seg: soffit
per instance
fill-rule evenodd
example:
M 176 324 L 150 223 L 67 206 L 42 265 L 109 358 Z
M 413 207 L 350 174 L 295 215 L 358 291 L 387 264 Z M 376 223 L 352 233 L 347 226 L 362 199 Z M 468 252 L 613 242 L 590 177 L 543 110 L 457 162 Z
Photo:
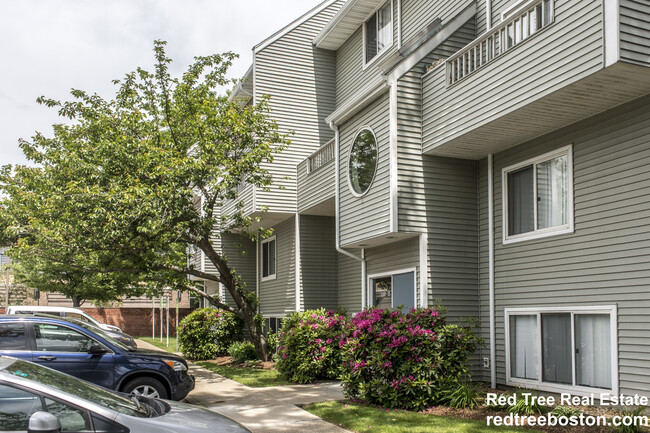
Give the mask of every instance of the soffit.
M 348 0 L 339 11 L 317 36 L 314 40 L 314 45 L 320 48 L 331 50 L 336 50 L 349 38 L 378 7 L 387 0 Z

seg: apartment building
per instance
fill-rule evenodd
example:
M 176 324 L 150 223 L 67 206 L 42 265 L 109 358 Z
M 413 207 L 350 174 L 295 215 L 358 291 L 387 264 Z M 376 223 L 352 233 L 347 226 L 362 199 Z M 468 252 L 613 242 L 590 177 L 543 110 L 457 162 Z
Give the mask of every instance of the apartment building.
M 254 61 L 243 84 L 232 95 L 244 103 L 269 94 L 272 116 L 283 131 L 295 131 L 290 146 L 268 168 L 277 180 L 269 192 L 242 183 L 238 194 L 248 215 L 262 217 L 261 225 L 275 229 L 272 237 L 255 242 L 232 234 L 214 238 L 250 288 L 256 291 L 272 328 L 288 312 L 318 307 L 343 307 L 351 314 L 368 306 L 409 307 L 443 304 L 451 321 L 477 316 L 485 342 L 474 377 L 491 383 L 533 387 L 575 394 L 601 392 L 650 395 L 650 248 L 650 6 L 642 0 L 485 0 L 480 1 L 368 0 L 326 1 L 254 48 Z M 234 201 L 220 211 L 228 214 Z

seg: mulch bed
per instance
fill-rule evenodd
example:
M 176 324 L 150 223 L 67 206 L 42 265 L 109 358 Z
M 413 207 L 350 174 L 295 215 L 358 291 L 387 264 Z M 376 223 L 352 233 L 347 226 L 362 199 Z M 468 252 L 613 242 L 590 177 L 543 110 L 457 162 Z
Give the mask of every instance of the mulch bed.
M 218 357 L 212 360 L 206 360 L 205 362 L 213 363 L 217 365 L 246 368 L 254 368 L 258 369 L 271 370 L 275 368 L 275 363 L 271 361 L 264 362 L 260 362 L 253 366 L 242 363 L 234 363 L 231 356 L 223 356 L 222 357 Z

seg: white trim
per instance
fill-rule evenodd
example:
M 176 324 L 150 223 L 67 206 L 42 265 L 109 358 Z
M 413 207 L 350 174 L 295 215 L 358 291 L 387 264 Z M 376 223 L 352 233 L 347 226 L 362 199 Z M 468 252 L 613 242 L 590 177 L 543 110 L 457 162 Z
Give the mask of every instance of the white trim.
M 389 84 L 395 82 L 407 73 L 434 49 L 444 42 L 463 26 L 464 24 L 476 14 L 476 6 L 475 2 L 471 2 L 465 9 L 453 18 L 444 24 L 442 28 L 436 32 L 434 36 L 416 49 L 403 60 L 391 71 L 387 74 L 386 79 Z M 432 72 L 428 71 L 423 77 Z
M 297 312 L 302 311 L 301 299 L 301 284 L 302 280 L 301 257 L 300 230 L 300 214 L 296 211 L 295 218 L 295 270 L 296 268 L 295 277 L 295 307 Z M 277 266 L 277 255 L 276 256 L 276 268 Z M 277 247 L 275 252 L 277 253 Z
M 398 129 L 398 115 L 397 111 L 398 97 L 398 92 L 397 83 L 390 84 L 389 105 L 389 190 L 389 222 L 390 232 L 395 233 L 399 231 L 398 220 Z
M 253 47 L 254 53 L 256 53 L 262 50 L 272 43 L 276 41 L 298 27 L 306 22 L 314 16 L 331 5 L 337 2 L 339 0 L 326 0 L 292 22 Z
M 557 393 L 568 392 L 575 395 L 587 396 L 609 390 L 614 396 L 619 394 L 618 368 L 617 305 L 597 305 L 595 306 L 578 306 L 538 307 L 504 308 L 504 335 L 506 374 L 506 386 L 524 386 L 528 388 Z M 571 339 L 573 356 L 572 371 L 573 383 L 576 383 L 575 372 L 575 340 L 574 323 L 576 314 L 610 314 L 611 384 L 611 389 L 589 387 L 543 382 L 541 371 L 542 367 L 541 328 L 541 315 L 545 313 L 571 313 Z M 528 380 L 511 377 L 510 362 L 510 328 L 509 318 L 513 315 L 537 315 L 537 331 L 538 359 L 537 374 L 538 380 Z
M 391 308 L 394 308 L 393 301 L 393 287 L 392 278 L 396 275 L 411 273 L 412 272 L 414 276 L 413 299 L 413 304 L 416 309 L 417 307 L 417 278 L 418 276 L 417 267 L 413 267 L 404 269 L 393 270 L 381 273 L 373 274 L 368 274 L 366 281 L 367 281 L 368 295 L 370 295 L 369 289 L 371 286 L 371 281 L 374 279 L 391 277 Z M 368 296 L 368 306 L 370 307 L 374 306 L 374 299 L 370 299 L 370 296 Z
M 574 215 L 573 146 L 572 144 L 513 165 L 506 167 L 502 169 L 502 242 L 504 245 L 529 240 L 564 234 L 574 233 Z M 543 229 L 537 229 L 537 200 L 533 199 L 534 205 L 534 227 L 533 231 L 514 235 L 508 235 L 508 197 L 507 193 L 508 189 L 507 178 L 508 173 L 530 165 L 532 165 L 534 170 L 533 179 L 533 186 L 535 198 L 537 197 L 536 176 L 536 167 L 538 164 L 563 155 L 567 156 L 567 184 L 568 193 L 567 224 Z
M 257 235 L 256 236 L 256 296 L 259 300 L 260 296 L 260 278 L 261 274 L 260 263 L 260 252 L 261 246 L 259 234 Z M 260 308 L 258 304 L 258 311 L 258 313 Z M 259 302 L 257 303 L 260 304 Z
M 397 4 L 397 20 L 396 24 L 397 42 L 397 50 L 401 49 L 402 43 L 402 39 L 401 35 L 402 31 L 401 12 L 401 0 L 396 0 Z
M 369 287 L 366 282 L 367 272 L 367 262 L 365 259 L 365 248 L 361 248 L 361 280 L 362 278 L 361 284 L 362 288 L 361 293 L 361 310 L 365 309 L 368 304 L 367 300 L 369 297 L 367 292 Z
M 277 258 L 278 260 L 277 252 L 278 250 L 277 245 L 276 234 L 270 237 L 261 241 L 260 246 L 260 254 L 262 262 L 264 261 L 263 250 L 263 245 L 272 241 L 274 241 L 275 254 L 274 252 L 275 261 L 273 273 L 265 277 L 263 275 L 263 262 L 260 271 L 260 276 L 262 282 L 274 280 L 277 278 Z
M 379 146 L 378 142 L 377 137 L 372 128 L 364 125 L 358 128 L 349 151 L 348 154 L 346 166 L 346 175 L 348 186 L 350 191 L 353 196 L 359 198 L 364 197 L 368 193 L 374 182 L 377 173 L 377 169 L 379 164 Z M 356 139 L 363 130 L 369 130 L 372 134 L 375 140 L 375 145 L 376 161 L 374 173 L 369 185 L 367 189 L 362 193 L 357 193 L 352 186 L 350 178 L 350 163 L 351 155 Z
M 485 0 L 486 16 L 486 31 L 489 31 L 492 27 L 492 4 L 491 0 Z
M 387 82 L 383 79 L 378 79 L 375 85 L 368 90 L 369 86 L 364 86 L 356 93 L 329 115 L 325 120 L 328 124 L 339 125 L 350 117 L 361 108 L 373 101 L 387 90 Z
M 419 262 L 420 270 L 420 307 L 425 308 L 428 306 L 428 295 L 427 291 L 428 275 L 428 235 L 424 233 L 419 235 L 420 263 Z
M 620 57 L 620 9 L 619 0 L 603 0 L 603 7 L 604 21 L 603 26 L 604 48 L 604 66 L 607 67 L 619 61 Z
M 364 21 L 362 25 L 362 53 L 363 57 L 362 64 L 362 70 L 364 70 L 389 50 L 394 44 L 394 36 L 395 26 L 393 0 L 387 0 L 375 9 Z M 367 62 L 367 55 L 366 51 L 367 47 L 366 40 L 366 22 L 388 3 L 390 3 L 391 30 L 390 35 L 390 43 L 386 45 L 373 56 L 374 57 Z

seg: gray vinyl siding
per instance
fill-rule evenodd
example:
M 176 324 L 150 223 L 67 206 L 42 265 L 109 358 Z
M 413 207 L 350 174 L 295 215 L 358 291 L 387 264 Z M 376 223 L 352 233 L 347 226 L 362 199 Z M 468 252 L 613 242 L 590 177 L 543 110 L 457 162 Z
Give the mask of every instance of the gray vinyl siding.
M 646 0 L 620 0 L 620 56 L 621 60 L 646 66 L 650 66 L 650 3 Z
M 341 244 L 345 245 L 390 232 L 389 209 L 390 175 L 389 170 L 389 111 L 388 92 L 380 97 L 352 119 L 340 127 L 340 152 L 339 156 L 340 170 L 339 177 L 340 197 L 340 234 Z M 350 149 L 361 127 L 370 127 L 373 131 L 377 141 L 378 153 L 376 174 L 374 180 L 366 194 L 361 197 L 357 197 L 352 194 L 348 178 L 348 166 Z
M 402 44 L 407 45 L 416 36 L 430 24 L 438 18 L 440 18 L 443 25 L 449 20 L 459 13 L 473 1 L 451 1 L 429 2 L 418 0 L 401 0 L 402 22 Z
M 338 266 L 338 254 L 335 248 L 335 217 L 300 215 L 300 253 L 302 294 L 301 305 L 303 310 L 320 308 L 333 309 L 337 308 L 338 288 L 337 270 Z
M 295 216 L 273 227 L 276 238 L 276 278 L 264 281 L 260 281 L 260 289 L 259 293 L 261 310 L 265 317 L 277 317 L 296 310 L 296 303 L 295 299 L 296 287 L 295 280 L 296 276 L 295 243 Z M 260 250 L 259 259 L 262 260 L 261 248 Z
M 647 312 L 650 307 L 650 196 L 647 191 L 650 185 L 650 100 L 646 97 L 617 109 L 495 155 L 495 174 L 494 178 L 497 362 L 498 382 L 505 382 L 504 307 L 618 305 L 618 348 L 620 393 L 650 395 L 650 344 L 647 339 L 649 322 Z M 575 233 L 502 245 L 502 168 L 565 146 L 573 142 Z M 481 161 L 480 179 L 481 245 L 481 313 L 484 332 L 488 330 L 487 218 L 486 163 Z
M 361 301 L 362 293 L 361 289 L 362 285 L 361 266 L 361 262 L 353 258 L 343 254 L 338 254 L 338 305 L 346 310 L 349 316 L 361 311 Z M 359 250 L 350 250 L 351 253 L 360 256 Z
M 221 235 L 221 247 L 224 255 L 228 262 L 228 264 L 241 279 L 242 285 L 249 291 L 255 292 L 257 288 L 256 280 L 257 276 L 256 261 L 256 243 L 252 241 L 247 237 L 235 234 L 229 234 L 225 233 Z M 234 306 L 234 301 L 226 288 L 224 286 L 225 302 Z
M 299 213 L 309 209 L 330 199 L 333 199 L 335 195 L 335 161 L 333 160 L 313 171 L 307 173 L 307 160 L 301 162 L 297 169 L 298 188 L 297 195 L 297 204 Z
M 473 18 L 460 29 L 427 56 L 398 81 L 398 200 L 399 204 L 398 213 L 399 232 L 421 232 L 426 231 L 427 221 L 427 193 L 425 189 L 424 167 L 422 149 L 422 76 L 426 69 L 437 60 L 447 58 L 473 40 L 475 36 L 475 24 Z
M 393 0 L 393 44 L 389 49 L 384 52 L 365 68 L 363 58 L 363 25 L 360 26 L 341 46 L 336 52 L 336 103 L 339 106 L 356 94 L 362 84 L 374 81 L 384 73 L 377 66 L 378 62 L 388 57 L 397 50 L 397 13 L 396 0 Z
M 401 241 L 366 250 L 367 274 L 372 275 L 382 274 L 387 276 L 393 274 L 397 271 L 415 269 L 415 285 L 416 305 L 419 305 L 420 270 L 419 265 L 420 256 L 419 251 L 419 237 L 414 238 Z M 373 300 L 369 299 L 367 304 L 372 305 Z
M 258 101 L 264 94 L 270 96 L 271 118 L 277 122 L 280 131 L 284 133 L 296 132 L 290 137 L 292 143 L 275 157 L 273 163 L 261 164 L 274 176 L 270 191 L 256 190 L 256 212 L 263 206 L 268 206 L 271 212 L 296 213 L 296 166 L 318 148 L 333 138 L 333 132 L 324 120 L 335 108 L 335 52 L 312 47 L 312 42 L 315 37 L 341 6 L 344 2 L 336 2 L 255 54 L 254 70 L 255 96 Z
M 435 157 L 426 157 L 425 162 L 424 177 L 426 184 L 429 276 L 428 285 L 429 305 L 434 305 L 439 301 L 448 311 L 448 320 L 458 322 L 465 318 L 478 316 L 478 228 L 477 166 L 475 161 Z
M 601 69 L 603 59 L 602 36 L 602 6 L 600 2 L 581 0 L 555 0 L 555 23 L 494 60 L 489 64 L 461 81 L 447 88 L 444 64 L 423 77 L 423 150 L 427 152 L 440 145 L 507 114 Z
M 225 200 L 220 207 L 220 214 L 224 216 L 232 216 L 239 211 L 245 215 L 248 215 L 254 211 L 255 202 L 255 193 L 253 185 L 246 183 L 236 189 L 238 189 L 236 198 L 234 199 Z M 245 205 L 239 210 L 237 206 L 240 202 Z

